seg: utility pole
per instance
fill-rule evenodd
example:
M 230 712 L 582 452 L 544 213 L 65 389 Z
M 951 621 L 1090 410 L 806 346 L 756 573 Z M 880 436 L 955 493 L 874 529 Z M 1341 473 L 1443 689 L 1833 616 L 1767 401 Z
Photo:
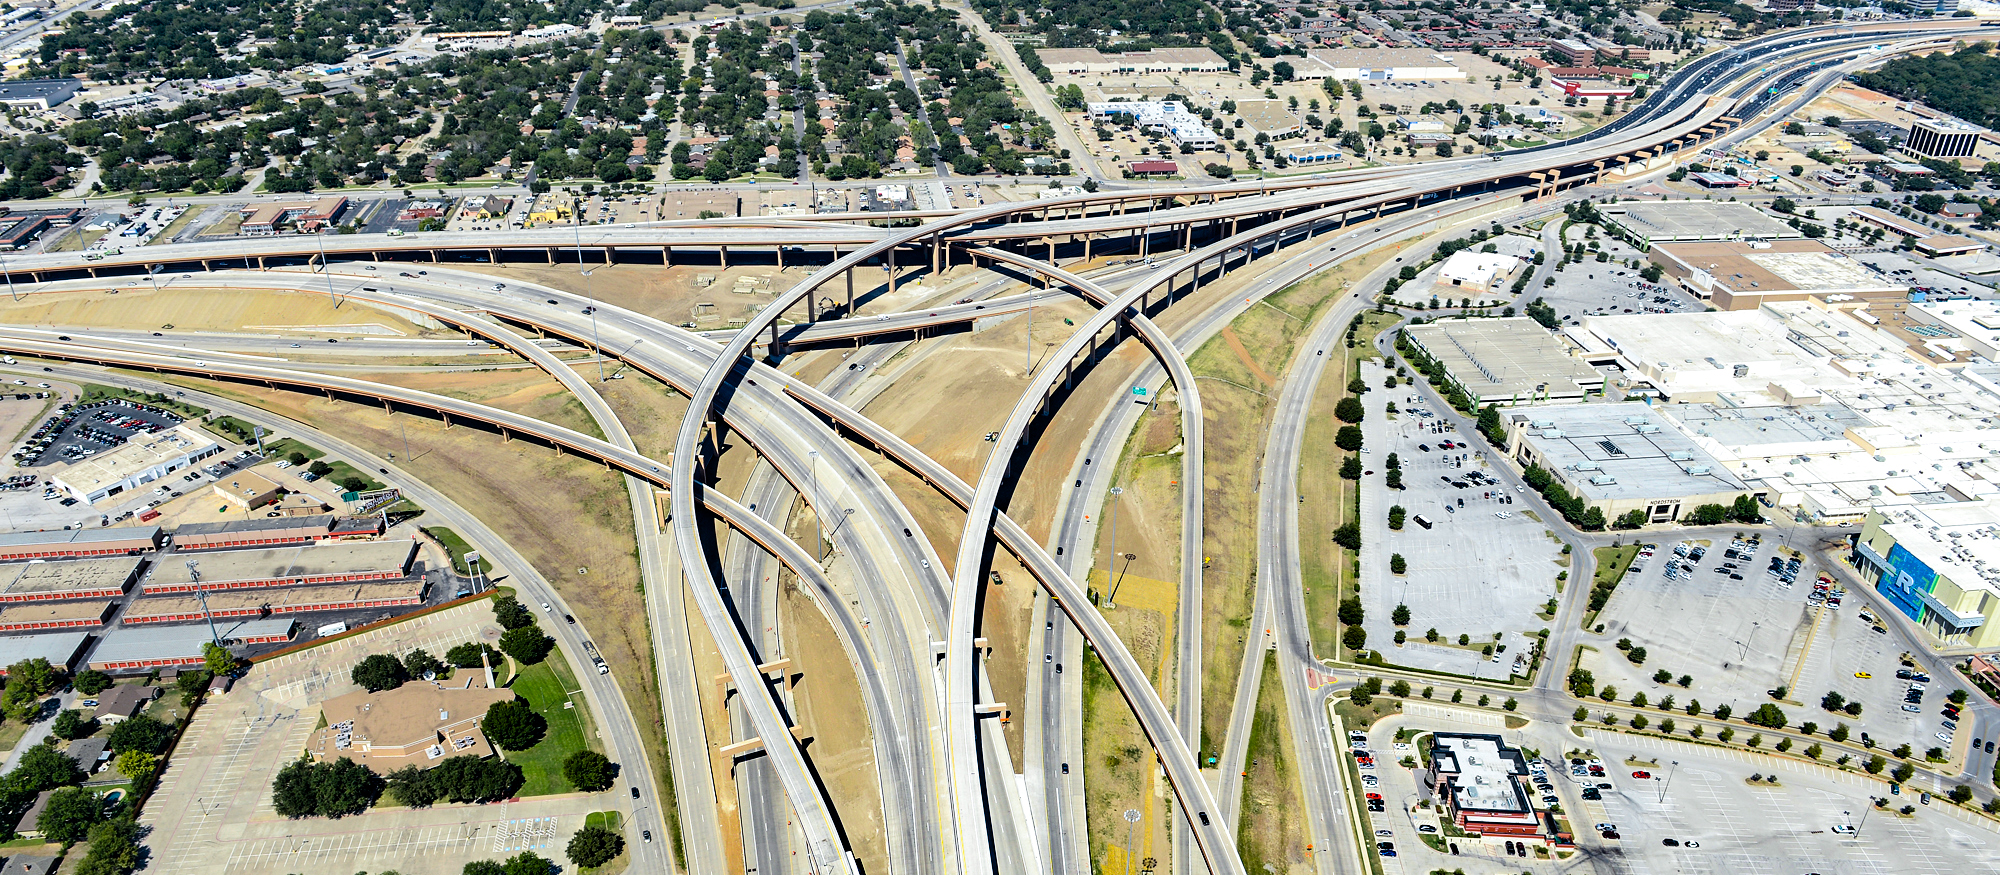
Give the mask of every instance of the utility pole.
M 1114 570 L 1118 556 L 1116 549 L 1116 523 L 1117 499 L 1124 491 L 1121 487 L 1113 486 L 1108 490 L 1112 500 L 1109 505 L 1110 525 L 1110 540 L 1112 563 Z M 1105 604 L 1106 609 L 1115 608 L 1115 603 L 1112 598 L 1115 589 L 1108 589 Z M 1111 569 L 1107 569 L 1107 584 L 1111 583 Z
M 339 307 L 340 301 L 335 291 L 329 263 L 324 247 L 323 231 L 316 231 L 314 235 L 319 255 L 321 271 L 326 279 L 329 295 L 335 307 Z
M 586 297 L 589 301 L 589 313 L 591 317 L 593 350 L 597 360 L 598 379 L 600 383 L 605 381 L 602 346 L 599 340 L 596 302 L 592 293 L 590 279 L 592 271 L 583 269 L 583 253 L 580 234 L 583 215 L 581 211 L 580 199 L 573 198 L 573 211 L 575 222 L 575 247 L 580 274 L 584 279 Z
M 205 591 L 202 587 L 197 566 L 197 561 L 190 559 L 186 563 L 199 602 L 209 629 L 212 643 L 219 647 L 223 646 L 222 641 L 216 629 L 205 595 Z

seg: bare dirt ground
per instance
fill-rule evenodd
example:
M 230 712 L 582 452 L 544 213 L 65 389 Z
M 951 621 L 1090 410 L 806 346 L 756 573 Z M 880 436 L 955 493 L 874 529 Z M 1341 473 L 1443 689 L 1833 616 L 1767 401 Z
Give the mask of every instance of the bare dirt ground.
M 849 659 L 819 607 L 799 590 L 796 577 L 788 571 L 781 575 L 782 591 L 777 603 L 787 651 L 796 666 L 810 666 L 793 689 L 801 724 L 815 737 L 807 749 L 835 806 L 854 853 L 866 871 L 887 871 L 886 845 L 871 727 L 867 720 L 854 718 L 861 693 Z
M 354 378 L 400 386 L 508 410 L 598 437 L 603 435 L 577 400 L 552 377 L 533 369 L 508 369 L 491 371 L 452 371 L 448 372 L 394 371 L 353 374 Z
M 663 461 L 671 452 L 672 443 L 686 411 L 686 399 L 670 388 L 634 369 L 624 369 L 622 378 L 597 384 L 598 390 L 625 426 L 639 452 Z M 594 365 L 579 365 L 580 373 L 594 374 Z
M 30 429 L 36 425 L 51 403 L 50 399 L 15 400 L 9 393 L 4 400 L 0 400 L 0 443 L 10 448 Z
M 18 326 L 57 327 L 173 328 L 183 330 L 229 331 L 251 326 L 340 326 L 364 324 L 378 325 L 407 337 L 446 336 L 456 332 L 425 330 L 390 310 L 374 309 L 350 300 L 337 310 L 325 295 L 294 292 L 227 290 L 167 287 L 156 293 L 149 285 L 121 289 L 115 296 L 97 292 L 49 292 L 28 295 L 19 301 L 0 300 L 0 322 Z
M 1164 828 L 1167 812 L 1157 784 L 1150 746 L 1100 660 L 1088 653 L 1084 660 L 1084 698 L 1082 731 L 1086 747 L 1083 771 L 1091 857 L 1094 871 L 1124 872 L 1131 858 L 1170 858 L 1170 830 Z M 1167 616 L 1156 610 L 1123 608 L 1107 613 L 1106 619 L 1130 649 L 1135 660 L 1158 686 L 1161 678 L 1158 668 L 1167 657 Z M 1123 814 L 1130 809 L 1141 812 L 1141 823 L 1130 824 Z M 1128 835 L 1133 846 L 1131 857 L 1125 856 Z
M 784 289 L 807 275 L 802 267 L 781 271 L 773 264 L 734 265 L 724 268 L 717 265 L 676 265 L 669 267 L 639 264 L 587 265 L 592 271 L 588 278 L 581 276 L 575 263 L 545 266 L 510 264 L 502 266 L 479 264 L 454 265 L 454 269 L 520 279 L 595 297 L 599 300 L 678 325 L 693 321 L 702 329 L 723 328 L 741 324 Z

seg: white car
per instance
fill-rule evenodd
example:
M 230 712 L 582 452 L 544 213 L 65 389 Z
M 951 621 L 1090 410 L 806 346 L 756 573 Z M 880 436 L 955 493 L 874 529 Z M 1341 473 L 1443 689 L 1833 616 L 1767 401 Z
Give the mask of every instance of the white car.
M 1830 827 L 1830 831 L 1839 835 L 1854 835 L 1857 828 L 1852 825 L 1842 824 Z
M 292 467 L 292 463 L 288 461 L 281 461 L 276 464 L 277 469 L 283 470 Z

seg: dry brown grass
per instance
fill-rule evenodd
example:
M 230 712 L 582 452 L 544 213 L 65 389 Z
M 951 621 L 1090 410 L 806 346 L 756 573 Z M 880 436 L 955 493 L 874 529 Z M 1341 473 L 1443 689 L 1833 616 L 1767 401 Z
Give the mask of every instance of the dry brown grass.
M 862 700 L 857 680 L 846 654 L 820 608 L 799 590 L 796 577 L 788 570 L 780 575 L 779 621 L 785 632 L 786 652 L 797 666 L 807 667 L 794 691 L 801 725 L 815 736 L 807 751 L 833 801 L 852 849 L 866 872 L 888 871 L 880 788 L 870 723 L 856 717 L 856 706 Z
M 20 301 L 0 300 L 0 322 L 18 326 L 57 327 L 102 327 L 220 331 L 232 331 L 253 326 L 329 326 L 371 324 L 383 325 L 405 336 L 449 336 L 456 332 L 423 329 L 393 311 L 373 308 L 348 299 L 337 310 L 326 295 L 287 291 L 256 291 L 166 287 L 156 293 L 148 283 L 111 295 L 98 292 L 44 292 L 26 296 Z

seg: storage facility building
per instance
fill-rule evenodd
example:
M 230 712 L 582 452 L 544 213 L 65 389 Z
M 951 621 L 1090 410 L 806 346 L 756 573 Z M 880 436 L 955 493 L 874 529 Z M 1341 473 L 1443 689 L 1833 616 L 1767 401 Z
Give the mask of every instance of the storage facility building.
M 203 647 L 211 641 L 208 624 L 174 626 L 113 627 L 89 656 L 88 666 L 109 673 L 145 673 L 154 669 L 201 666 L 205 661 Z M 243 645 L 282 643 L 293 639 L 298 625 L 294 618 L 218 622 L 215 631 L 230 645 Z M 13 639 L 0 638 L 0 643 Z
M 0 632 L 12 633 L 71 628 L 96 628 L 105 624 L 116 606 L 116 601 L 84 601 L 41 602 L 0 606 Z
M 262 518 L 233 521 L 182 524 L 172 532 L 173 547 L 179 551 L 224 549 L 306 543 L 326 538 L 338 518 L 330 513 L 309 516 Z
M 320 542 L 302 546 L 209 552 L 186 556 L 177 553 L 164 558 L 143 581 L 141 590 L 148 595 L 165 593 L 356 582 L 394 579 L 408 576 L 418 547 L 415 540 Z
M 213 592 L 206 594 L 209 614 L 218 618 L 262 617 L 297 613 L 413 606 L 423 604 L 427 584 L 421 579 L 384 583 L 361 583 L 254 590 Z M 121 621 L 125 625 L 195 622 L 205 619 L 200 599 L 192 595 L 140 597 L 128 607 Z M 7 617 L 0 613 L 0 623 Z
M 156 548 L 161 542 L 161 529 L 155 525 L 105 528 L 13 532 L 0 534 L 0 561 L 7 561 L 77 557 L 136 555 Z
M 93 598 L 117 598 L 123 596 L 137 577 L 144 559 L 136 557 L 65 561 L 39 561 L 17 564 L 0 565 L 0 603 L 11 603 Z
M 6 667 L 28 659 L 40 658 L 67 672 L 74 672 L 81 661 L 91 637 L 87 632 L 76 631 L 38 634 L 0 636 L 0 677 L 5 675 Z

